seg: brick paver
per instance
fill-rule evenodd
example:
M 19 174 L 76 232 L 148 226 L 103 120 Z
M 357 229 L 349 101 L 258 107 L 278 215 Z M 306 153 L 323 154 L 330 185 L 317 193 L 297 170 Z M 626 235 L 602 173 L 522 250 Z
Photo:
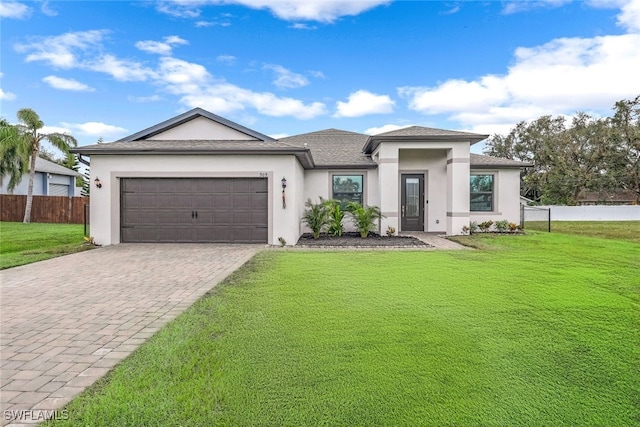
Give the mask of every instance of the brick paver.
M 142 244 L 125 244 L 111 246 L 0 271 L 0 391 L 1 425 L 31 424 L 40 420 L 43 415 L 60 416 L 65 414 L 51 412 L 63 407 L 75 396 L 102 376 L 144 342 L 169 321 L 175 318 L 195 301 L 260 250 L 260 245 Z

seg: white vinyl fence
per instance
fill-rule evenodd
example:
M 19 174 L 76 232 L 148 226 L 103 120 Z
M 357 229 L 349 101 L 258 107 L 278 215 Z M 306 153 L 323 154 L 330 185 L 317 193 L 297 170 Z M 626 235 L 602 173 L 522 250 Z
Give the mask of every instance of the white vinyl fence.
M 536 206 L 536 208 L 547 209 L 551 209 L 550 213 L 551 221 L 640 221 L 640 206 L 604 206 L 597 205 L 593 206 Z M 535 220 L 532 217 L 527 220 Z

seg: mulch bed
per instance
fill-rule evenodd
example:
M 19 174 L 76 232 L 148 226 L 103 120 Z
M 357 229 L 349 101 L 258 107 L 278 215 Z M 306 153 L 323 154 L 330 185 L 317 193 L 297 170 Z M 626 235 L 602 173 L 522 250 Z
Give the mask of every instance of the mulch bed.
M 296 245 L 298 247 L 334 247 L 338 248 L 347 247 L 393 247 L 404 248 L 408 247 L 427 248 L 432 246 L 414 237 L 406 236 L 381 236 L 371 232 L 368 237 L 363 239 L 359 233 L 349 232 L 339 237 L 323 234 L 322 233 L 318 239 L 314 239 L 312 233 L 306 233 L 301 236 Z

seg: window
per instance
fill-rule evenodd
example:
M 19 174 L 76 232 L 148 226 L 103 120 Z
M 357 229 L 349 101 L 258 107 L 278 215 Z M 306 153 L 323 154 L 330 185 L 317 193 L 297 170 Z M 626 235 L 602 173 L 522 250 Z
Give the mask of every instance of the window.
M 332 175 L 332 198 L 341 201 L 343 208 L 349 202 L 357 202 L 363 205 L 363 175 Z
M 470 211 L 493 211 L 494 193 L 494 175 L 470 175 Z

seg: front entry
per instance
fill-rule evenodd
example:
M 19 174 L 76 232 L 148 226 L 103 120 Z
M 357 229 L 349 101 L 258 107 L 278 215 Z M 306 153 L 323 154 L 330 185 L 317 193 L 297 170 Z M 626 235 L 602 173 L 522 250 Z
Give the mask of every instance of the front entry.
M 401 181 L 402 188 L 401 193 L 401 231 L 424 231 L 424 175 L 420 174 L 401 174 Z

